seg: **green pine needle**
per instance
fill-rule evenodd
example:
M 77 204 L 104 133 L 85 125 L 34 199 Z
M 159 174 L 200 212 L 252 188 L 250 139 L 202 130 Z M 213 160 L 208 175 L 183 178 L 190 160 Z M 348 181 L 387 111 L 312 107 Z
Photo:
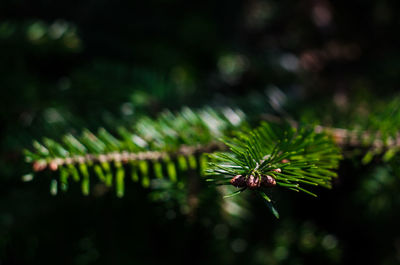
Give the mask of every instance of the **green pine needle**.
M 339 150 L 331 140 L 324 134 L 316 133 L 310 128 L 303 128 L 297 129 L 287 126 L 280 126 L 263 123 L 259 128 L 238 133 L 234 139 L 224 138 L 224 143 L 230 147 L 230 152 L 217 152 L 210 155 L 211 162 L 206 173 L 210 176 L 209 180 L 221 185 L 231 185 L 229 180 L 238 175 L 243 180 L 239 187 L 256 189 L 268 203 L 269 208 L 277 215 L 276 209 L 271 205 L 271 199 L 264 193 L 267 189 L 275 186 L 296 191 L 301 191 L 312 196 L 318 196 L 302 187 L 302 185 L 331 187 L 331 179 L 337 176 L 334 171 L 338 166 L 341 156 Z M 257 177 L 259 182 L 251 188 L 251 176 Z
M 96 133 L 84 129 L 81 135 L 66 134 L 58 140 L 45 138 L 41 141 L 34 141 L 31 150 L 25 150 L 25 161 L 32 164 L 32 172 L 25 174 L 33 177 L 38 172 L 46 170 L 53 172 L 55 176 L 60 176 L 61 187 L 63 191 L 67 190 L 69 178 L 80 183 L 83 194 L 88 195 L 92 179 L 102 182 L 108 187 L 115 186 L 117 196 L 122 197 L 125 192 L 125 183 L 128 179 L 134 182 L 140 183 L 143 187 L 150 187 L 151 179 L 168 179 L 174 183 L 189 170 L 204 171 L 205 161 L 200 154 L 220 148 L 215 139 L 223 136 L 230 135 L 232 131 L 246 125 L 244 115 L 241 111 L 228 108 L 221 108 L 215 109 L 207 107 L 196 111 L 189 108 L 183 108 L 181 112 L 175 113 L 168 111 L 163 112 L 157 119 L 142 117 L 130 128 L 117 128 L 112 133 L 101 127 Z M 54 195 L 54 183 L 51 190 Z

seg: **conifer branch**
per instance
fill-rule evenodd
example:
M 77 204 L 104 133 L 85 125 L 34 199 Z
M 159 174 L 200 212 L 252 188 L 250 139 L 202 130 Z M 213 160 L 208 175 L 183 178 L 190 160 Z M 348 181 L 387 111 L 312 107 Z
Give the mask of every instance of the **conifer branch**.
M 382 155 L 385 162 L 393 158 L 400 150 L 400 127 L 397 131 L 395 124 L 389 131 L 384 129 L 388 126 L 379 126 L 379 123 L 375 122 L 372 126 L 365 126 L 365 129 L 350 129 L 330 127 L 320 125 L 316 125 L 313 130 L 317 133 L 325 133 L 330 136 L 331 136 L 336 145 L 344 149 L 358 149 L 367 150 L 362 160 L 365 165 L 372 160 L 373 156 Z M 275 123 L 282 124 L 286 122 L 285 120 L 277 116 L 271 115 L 262 115 L 262 119 L 268 121 Z M 384 116 L 381 118 L 381 113 L 377 113 L 373 119 L 374 121 L 381 119 L 383 125 L 386 124 L 388 118 Z M 294 127 L 298 128 L 300 126 L 298 122 L 292 121 L 289 123 Z
M 338 166 L 341 156 L 340 151 L 329 137 L 322 133 L 317 133 L 311 128 L 302 128 L 296 129 L 288 125 L 278 126 L 263 123 L 260 127 L 254 130 L 242 132 L 232 139 L 225 138 L 223 142 L 230 147 L 230 152 L 218 152 L 211 155 L 211 162 L 207 172 L 211 177 L 207 180 L 219 185 L 231 185 L 240 189 L 232 194 L 232 196 L 240 194 L 246 189 L 257 190 L 262 196 L 275 216 L 279 216 L 270 199 L 266 193 L 269 188 L 280 187 L 316 196 L 314 193 L 304 188 L 303 185 L 320 186 L 330 188 L 332 178 L 338 176 L 334 171 Z
M 216 143 L 211 143 L 204 146 L 202 145 L 190 146 L 182 145 L 178 150 L 173 152 L 159 151 L 128 152 L 126 151 L 101 154 L 87 154 L 83 156 L 78 155 L 64 158 L 60 157 L 54 158 L 47 161 L 43 160 L 34 161 L 32 164 L 32 168 L 34 172 L 42 171 L 48 169 L 52 171 L 57 171 L 60 166 L 79 164 L 85 164 L 118 162 L 127 163 L 135 161 L 153 161 L 164 160 L 169 158 L 173 159 L 179 156 L 189 156 L 212 152 L 226 149 L 226 146 L 220 143 L 214 142 Z
M 368 163 L 375 154 L 385 152 L 384 159 L 388 160 L 396 154 L 400 146 L 400 135 L 380 131 L 354 130 L 324 127 L 320 125 L 304 127 L 293 121 L 286 123 L 278 117 L 267 116 L 268 120 L 273 120 L 275 124 L 264 123 L 253 131 L 248 128 L 243 111 L 224 108 L 218 111 L 210 108 L 195 111 L 185 108 L 179 113 L 164 112 L 159 118 L 152 120 L 146 117 L 138 120 L 131 131 L 124 128 L 118 128 L 116 136 L 102 128 L 95 134 L 85 130 L 79 138 L 69 134 L 64 136 L 60 142 L 44 138 L 41 144 L 37 141 L 33 142 L 34 151 L 25 151 L 27 161 L 32 163 L 33 172 L 47 170 L 59 172 L 59 178 L 53 179 L 51 187 L 52 193 L 56 193 L 59 185 L 66 192 L 70 178 L 81 183 L 83 195 L 89 194 L 90 186 L 90 176 L 94 174 L 109 187 L 115 185 L 118 197 L 124 196 L 124 180 L 128 174 L 134 182 L 141 182 L 142 186 L 149 187 L 151 177 L 160 178 L 166 177 L 173 181 L 177 181 L 178 173 L 183 173 L 190 169 L 198 169 L 212 177 L 207 180 L 219 185 L 232 185 L 240 189 L 227 197 L 238 195 L 247 189 L 257 190 L 275 216 L 279 215 L 267 193 L 269 188 L 279 187 L 316 196 L 312 191 L 305 189 L 302 185 L 331 187 L 331 181 L 336 175 L 335 171 L 342 156 L 338 147 L 370 148 L 362 162 Z M 209 166 L 204 165 L 205 153 L 211 153 Z M 221 144 L 215 141 L 220 137 L 224 138 Z
M 96 134 L 86 130 L 78 137 L 70 134 L 64 135 L 60 141 L 45 138 L 40 142 L 34 141 L 32 150 L 25 150 L 26 161 L 32 164 L 33 173 L 48 170 L 59 173 L 59 177 L 53 178 L 51 192 L 56 194 L 59 185 L 63 191 L 67 191 L 70 179 L 81 182 L 83 195 L 90 194 L 90 175 L 96 175 L 100 181 L 109 186 L 115 185 L 118 197 L 124 195 L 124 179 L 128 174 L 134 182 L 140 182 L 145 187 L 149 187 L 151 178 L 168 178 L 172 181 L 177 181 L 178 176 L 189 170 L 199 170 L 203 167 L 205 158 L 202 154 L 212 152 L 216 150 L 223 150 L 224 145 L 215 141 L 216 137 L 228 135 L 235 129 L 246 126 L 244 116 L 241 111 L 228 108 L 221 108 L 217 109 L 207 108 L 195 111 L 185 107 L 180 113 L 163 112 L 158 118 L 153 120 L 146 117 L 140 119 L 136 122 L 131 130 L 122 127 L 117 129 L 113 134 L 102 128 Z M 25 175 L 25 179 L 32 179 L 34 174 Z

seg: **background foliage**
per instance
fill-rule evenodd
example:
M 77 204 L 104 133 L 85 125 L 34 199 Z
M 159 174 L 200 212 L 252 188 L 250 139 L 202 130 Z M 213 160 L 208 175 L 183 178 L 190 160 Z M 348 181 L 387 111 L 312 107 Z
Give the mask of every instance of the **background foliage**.
M 356 264 L 396 264 L 400 261 L 399 206 L 399 170 L 397 157 L 386 163 L 377 155 L 365 166 L 361 162 L 367 150 L 346 150 L 332 190 L 318 190 L 319 199 L 287 191 L 273 191 L 272 197 L 279 203 L 281 219 L 276 221 L 266 209 L 264 203 L 251 194 L 226 200 L 222 199 L 225 190 L 209 188 L 205 182 L 197 181 L 189 190 L 186 186 L 161 181 L 153 183 L 153 189 L 144 189 L 133 183 L 126 187 L 125 197 L 120 199 L 107 189 L 100 188 L 89 197 L 82 196 L 79 185 L 73 186 L 69 193 L 54 197 L 49 192 L 50 177 L 45 175 L 32 182 L 23 182 L 20 177 L 30 169 L 24 162 L 21 150 L 43 136 L 56 138 L 65 133 L 78 134 L 86 128 L 94 131 L 101 126 L 111 131 L 114 127 L 131 124 L 142 116 L 155 117 L 162 109 L 178 110 L 183 107 L 224 106 L 239 107 L 249 114 L 249 123 L 263 118 L 262 114 L 273 114 L 307 123 L 347 128 L 380 128 L 382 119 L 385 128 L 395 128 L 399 120 L 388 118 L 368 119 L 370 112 L 384 110 L 398 88 L 400 63 L 398 1 L 383 0 L 373 1 L 287 1 L 256 0 L 248 1 L 56 1 L 3 0 L 0 4 L 0 147 L 0 263 L 5 264 L 153 264 L 165 263 L 186 264 Z

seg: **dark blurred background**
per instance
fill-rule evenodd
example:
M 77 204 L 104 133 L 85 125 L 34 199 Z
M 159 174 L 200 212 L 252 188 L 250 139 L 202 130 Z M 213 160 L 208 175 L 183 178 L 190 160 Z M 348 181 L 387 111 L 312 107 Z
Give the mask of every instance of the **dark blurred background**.
M 164 109 L 179 110 L 182 106 L 199 107 L 207 105 L 240 107 L 252 117 L 265 113 L 283 113 L 295 119 L 332 126 L 351 126 L 346 110 L 361 102 L 366 109 L 372 107 L 376 98 L 391 98 L 397 90 L 400 80 L 400 34 L 399 1 L 381 0 L 330 1 L 326 0 L 292 1 L 285 0 L 211 1 L 156 0 L 138 1 L 53 1 L 1 0 L 0 8 L 0 264 L 323 264 L 400 264 L 399 197 L 400 186 L 399 173 L 395 166 L 378 162 L 363 167 L 357 158 L 343 160 L 333 190 L 318 190 L 319 199 L 286 192 L 272 194 L 282 217 L 276 221 L 263 203 L 252 196 L 222 201 L 221 193 L 205 186 L 198 194 L 199 203 L 195 215 L 185 200 L 185 188 L 177 187 L 166 192 L 165 196 L 133 185 L 129 186 L 125 198 L 117 199 L 113 192 L 85 197 L 77 189 L 54 197 L 49 194 L 49 179 L 45 176 L 26 183 L 20 177 L 29 170 L 20 151 L 42 136 L 57 138 L 63 133 L 129 124 L 140 115 L 154 116 Z

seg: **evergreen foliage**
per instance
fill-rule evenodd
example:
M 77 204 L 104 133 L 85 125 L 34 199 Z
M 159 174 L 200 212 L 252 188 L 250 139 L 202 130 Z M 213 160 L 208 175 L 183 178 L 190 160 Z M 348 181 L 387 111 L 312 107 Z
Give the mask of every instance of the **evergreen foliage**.
M 35 173 L 47 169 L 54 172 L 49 191 L 55 195 L 60 187 L 62 191 L 67 191 L 71 181 L 80 182 L 82 193 L 89 196 L 92 176 L 97 176 L 98 180 L 108 187 L 114 186 L 118 197 L 124 196 L 126 178 L 138 183 L 145 188 L 149 187 L 152 179 L 168 179 L 173 182 L 185 176 L 188 170 L 197 170 L 201 176 L 205 174 L 212 176 L 208 181 L 221 185 L 232 185 L 240 189 L 225 197 L 237 195 L 248 188 L 256 190 L 264 198 L 275 217 L 279 215 L 266 191 L 275 186 L 282 187 L 316 196 L 314 192 L 308 190 L 302 185 L 319 186 L 331 188 L 331 179 L 337 176 L 334 170 L 342 156 L 341 151 L 336 145 L 351 147 L 356 151 L 367 150 L 362 159 L 363 164 L 369 163 L 375 156 L 382 155 L 382 159 L 386 162 L 392 159 L 399 150 L 397 128 L 395 122 L 400 114 L 398 98 L 394 98 L 386 107 L 380 106 L 372 110 L 368 118 L 360 114 L 355 118 L 357 125 L 349 126 L 350 130 L 318 126 L 293 126 L 288 123 L 264 123 L 254 130 L 250 130 L 243 111 L 237 109 L 225 108 L 216 109 L 209 107 L 196 111 L 186 107 L 176 114 L 165 110 L 156 120 L 145 116 L 137 120 L 131 128 L 120 127 L 116 128 L 114 134 L 101 127 L 96 134 L 85 129 L 79 137 L 70 134 L 64 135 L 60 141 L 43 137 L 42 143 L 33 141 L 33 151 L 25 150 L 26 161 L 32 164 L 33 173 L 29 173 L 23 176 L 23 180 L 32 180 Z M 207 165 L 206 153 L 223 150 L 209 156 L 212 162 Z M 229 147 L 230 152 L 223 151 Z M 222 137 L 222 143 L 217 141 Z
M 124 193 L 124 179 L 128 177 L 135 182 L 140 182 L 143 187 L 149 187 L 151 177 L 160 178 L 168 178 L 172 181 L 176 181 L 178 176 L 186 171 L 199 169 L 204 163 L 203 153 L 212 151 L 221 147 L 215 139 L 224 135 L 229 135 L 229 132 L 240 127 L 245 126 L 244 115 L 241 111 L 228 108 L 222 108 L 218 111 L 210 108 L 194 111 L 186 107 L 180 112 L 175 114 L 169 111 L 165 111 L 155 120 L 145 117 L 138 119 L 131 130 L 124 127 L 116 128 L 116 136 L 102 128 L 95 134 L 86 129 L 78 138 L 71 134 L 64 135 L 60 142 L 45 137 L 42 142 L 33 141 L 33 151 L 25 150 L 26 161 L 32 164 L 33 171 L 38 172 L 46 169 L 59 172 L 59 178 L 53 178 L 50 190 L 53 194 L 57 194 L 59 183 L 62 190 L 66 191 L 71 180 L 80 181 L 83 195 L 88 195 L 90 190 L 90 180 L 92 175 L 96 175 L 100 181 L 109 187 L 115 185 L 117 196 L 122 197 Z M 22 177 L 28 180 L 33 178 L 32 173 Z
M 241 1 L 6 1 L 0 2 L 0 88 L 0 264 L 118 264 L 204 264 L 295 265 L 399 264 L 400 179 L 400 100 L 398 88 L 400 81 L 399 16 L 400 0 L 344 1 L 321 0 L 300 2 L 263 0 Z M 268 160 L 270 164 L 260 170 L 260 165 Z
M 313 128 L 303 128 L 297 129 L 288 125 L 270 125 L 264 122 L 260 127 L 253 130 L 246 129 L 243 112 L 227 108 L 217 111 L 211 108 L 196 111 L 186 108 L 176 114 L 166 111 L 155 120 L 145 117 L 138 120 L 133 127 L 132 133 L 123 127 L 117 128 L 118 136 L 116 137 L 102 127 L 96 135 L 86 129 L 78 138 L 70 134 L 64 135 L 60 143 L 48 138 L 43 139 L 43 144 L 37 141 L 33 143 L 34 151 L 25 150 L 27 162 L 32 163 L 33 171 L 38 172 L 46 169 L 59 172 L 59 177 L 53 178 L 50 187 L 50 192 L 55 195 L 60 185 L 62 191 L 67 191 L 70 180 L 80 181 L 83 195 L 89 195 L 91 175 L 96 175 L 100 181 L 108 187 L 115 186 L 117 197 L 123 197 L 125 190 L 125 182 L 127 177 L 135 182 L 140 182 L 143 187 L 150 187 L 151 178 L 166 178 L 174 182 L 189 169 L 216 176 L 207 180 L 222 184 L 231 184 L 241 189 L 228 196 L 236 195 L 247 188 L 257 189 L 277 218 L 278 214 L 264 188 L 278 186 L 316 196 L 313 192 L 303 188 L 301 184 L 331 188 L 331 178 L 336 176 L 335 169 L 341 156 L 339 150 L 325 134 L 315 132 Z M 210 156 L 212 161 L 207 168 L 205 153 L 225 148 L 230 147 L 230 152 L 218 152 Z M 223 136 L 223 144 L 218 144 L 215 140 Z M 23 177 L 29 180 L 33 178 L 32 173 Z M 236 135 L 232 139 L 229 135 Z
M 320 186 L 330 188 L 332 178 L 338 175 L 332 170 L 337 168 L 341 157 L 339 149 L 335 145 L 325 134 L 317 133 L 311 128 L 304 128 L 296 129 L 287 125 L 278 127 L 263 123 L 260 127 L 252 131 L 239 132 L 234 139 L 225 138 L 224 143 L 230 147 L 230 153 L 220 152 L 210 155 L 213 161 L 207 173 L 216 177 L 208 180 L 221 184 L 231 184 L 241 189 L 228 196 L 236 195 L 247 189 L 257 189 L 269 206 L 277 218 L 277 212 L 272 205 L 271 200 L 265 192 L 269 188 L 277 186 L 290 189 L 297 192 L 301 191 L 314 196 L 315 194 L 302 187 L 302 185 Z
M 318 104 L 315 110 L 311 114 L 309 109 L 305 110 L 301 113 L 302 121 L 315 124 L 317 131 L 323 131 L 332 136 L 337 144 L 346 148 L 353 148 L 355 152 L 361 152 L 364 154 L 362 160 L 362 164 L 369 164 L 374 158 L 381 159 L 385 162 L 387 162 L 394 158 L 399 151 L 400 143 L 400 137 L 399 133 L 400 127 L 400 95 L 396 95 L 389 99 L 373 99 L 367 96 L 367 100 L 363 98 L 351 103 L 353 104 L 347 108 L 341 109 L 336 106 L 329 106 L 332 112 L 339 113 L 334 117 L 320 117 L 323 112 Z M 373 105 L 369 104 L 369 101 L 374 101 Z M 327 123 L 330 126 L 320 126 Z M 327 122 L 326 118 L 331 120 Z M 312 115 L 307 115 L 306 112 Z

